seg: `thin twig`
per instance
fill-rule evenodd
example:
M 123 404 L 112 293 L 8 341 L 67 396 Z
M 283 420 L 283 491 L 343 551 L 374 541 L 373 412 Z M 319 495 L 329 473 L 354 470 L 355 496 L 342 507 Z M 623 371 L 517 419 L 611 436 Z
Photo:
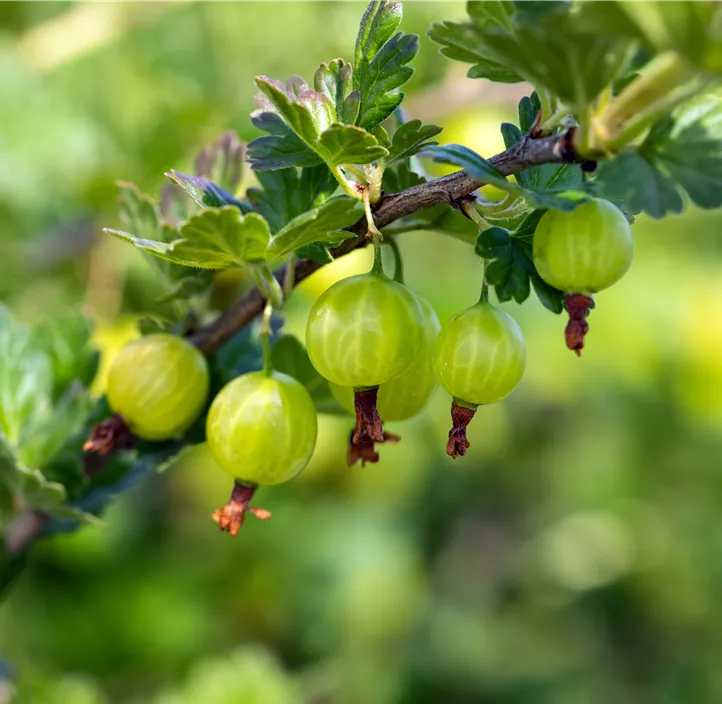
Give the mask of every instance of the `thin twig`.
M 452 203 L 480 188 L 485 183 L 461 171 L 410 188 L 398 193 L 386 195 L 373 207 L 373 217 L 377 227 L 382 228 L 394 221 L 428 207 L 444 203 Z M 573 149 L 569 131 L 561 134 L 536 140 L 524 139 L 513 147 L 489 160 L 503 175 L 510 175 L 531 167 L 547 163 L 566 163 L 580 161 Z M 262 312 L 265 302 L 259 290 L 255 289 L 234 303 L 214 321 L 194 334 L 190 339 L 205 355 L 212 355 L 229 339 Z M 332 250 L 331 254 L 336 258 L 369 243 L 366 237 L 367 223 L 365 216 L 348 229 L 356 237 L 351 237 Z M 300 283 L 323 265 L 313 260 L 306 259 L 297 261 L 295 268 L 295 284 Z M 275 273 L 279 282 L 283 282 L 285 275 L 285 267 Z

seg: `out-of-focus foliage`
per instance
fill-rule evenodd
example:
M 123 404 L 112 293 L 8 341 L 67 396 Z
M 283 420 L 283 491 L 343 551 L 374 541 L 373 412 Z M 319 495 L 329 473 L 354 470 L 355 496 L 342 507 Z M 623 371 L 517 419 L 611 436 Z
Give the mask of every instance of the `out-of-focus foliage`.
M 11 681 L 0 667 L 0 702 L 12 681 L 19 704 L 237 704 L 316 702 L 347 704 L 421 704 L 443 702 L 513 704 L 718 702 L 721 698 L 722 617 L 717 603 L 722 584 L 722 392 L 722 254 L 720 214 L 692 210 L 658 224 L 642 216 L 635 225 L 636 259 L 626 279 L 599 297 L 584 358 L 579 362 L 562 347 L 562 321 L 531 300 L 522 308 L 508 305 L 524 331 L 529 351 L 529 369 L 517 392 L 501 405 L 481 409 L 469 436 L 473 447 L 462 463 L 444 456 L 449 400 L 439 391 L 425 416 L 388 428 L 404 441 L 383 447 L 381 464 L 350 470 L 343 464 L 350 419 L 322 415 L 317 456 L 299 479 L 258 496 L 274 514 L 272 521 L 249 523 L 235 542 L 220 535 L 207 514 L 228 497 L 227 480 L 198 449 L 163 474 L 147 476 L 106 512 L 104 529 L 87 529 L 38 543 L 24 572 L 0 609 L 0 657 L 13 665 Z M 192 154 L 230 127 L 249 140 L 260 134 L 248 124 L 256 74 L 313 76 L 319 58 L 343 55 L 354 40 L 362 3 L 0 3 L 0 296 L 15 320 L 46 321 L 80 308 L 95 320 L 95 338 L 108 358 L 125 339 L 138 315 L 175 319 L 173 304 L 155 302 L 168 290 L 139 252 L 98 232 L 115 223 L 116 179 L 137 181 L 144 192 L 158 193 L 165 170 L 193 173 Z M 422 33 L 431 21 L 463 19 L 464 7 L 454 3 L 407 3 L 403 30 L 422 34 L 415 74 L 406 86 L 411 116 L 445 126 L 445 142 L 461 142 L 484 156 L 503 149 L 499 121 L 516 122 L 516 104 L 530 89 L 478 95 L 435 50 Z M 467 244 L 426 233 L 402 235 L 407 283 L 433 304 L 442 320 L 477 299 L 479 260 Z M 363 270 L 370 252 L 341 259 L 303 284 L 289 302 L 286 332 L 300 336 L 311 301 L 336 278 Z M 214 383 L 257 359 L 257 350 L 241 335 L 216 364 Z M 215 280 L 210 296 L 220 309 L 252 283 L 244 272 L 227 272 Z M 48 397 L 60 399 L 73 374 L 58 359 Z M 88 498 L 104 502 L 115 486 L 110 472 Z M 0 486 L 0 517 L 9 500 Z M 491 111 L 490 129 L 478 130 Z

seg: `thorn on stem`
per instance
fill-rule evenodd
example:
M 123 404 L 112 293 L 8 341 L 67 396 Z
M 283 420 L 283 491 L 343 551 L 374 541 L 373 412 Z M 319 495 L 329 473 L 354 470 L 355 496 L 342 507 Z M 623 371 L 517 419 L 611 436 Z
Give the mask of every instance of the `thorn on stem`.
M 246 513 L 250 512 L 262 521 L 271 518 L 271 513 L 265 509 L 250 507 L 249 503 L 255 495 L 256 487 L 252 487 L 236 481 L 229 500 L 226 504 L 218 509 L 212 514 L 212 518 L 219 526 L 222 531 L 228 532 L 231 537 L 236 537 L 243 525 Z

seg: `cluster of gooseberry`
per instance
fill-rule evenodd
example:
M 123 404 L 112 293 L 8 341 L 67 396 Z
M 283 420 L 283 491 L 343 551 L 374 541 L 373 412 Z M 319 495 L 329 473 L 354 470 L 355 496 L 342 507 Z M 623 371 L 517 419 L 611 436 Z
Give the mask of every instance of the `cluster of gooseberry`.
M 375 249 L 373 268 L 368 273 L 343 279 L 323 293 L 310 311 L 306 331 L 306 348 L 314 368 L 328 380 L 338 403 L 357 417 L 349 446 L 348 463 L 378 461 L 375 444 L 400 439 L 383 431 L 382 421 L 406 420 L 422 412 L 439 384 L 452 396 L 452 425 L 446 449 L 451 458 L 466 454 L 469 445 L 465 431 L 479 406 L 500 401 L 513 391 L 523 375 L 527 350 L 517 321 L 489 302 L 486 282 L 478 302 L 452 317 L 442 328 L 431 306 L 402 283 L 399 256 L 394 280 L 383 273 L 379 233 L 372 227 Z M 231 381 L 216 396 L 209 409 L 206 426 L 207 445 L 218 466 L 236 480 L 229 502 L 212 515 L 221 528 L 236 536 L 248 511 L 263 519 L 271 516 L 267 511 L 248 506 L 258 486 L 282 483 L 300 474 L 312 456 L 317 436 L 316 410 L 307 389 L 295 379 L 271 369 L 268 337 L 270 309 L 267 305 L 262 330 L 266 363 L 263 371 L 247 373 Z M 96 428 L 85 449 L 103 452 L 109 450 L 122 432 L 147 440 L 167 440 L 187 430 L 201 413 L 207 400 L 209 381 L 207 362 L 198 349 L 182 338 L 155 333 L 130 344 L 119 354 L 109 373 L 107 397 L 115 416 Z M 570 320 L 566 330 L 567 345 L 579 355 L 588 327 L 586 321 L 593 294 L 615 283 L 626 271 L 632 259 L 631 229 L 621 212 L 613 204 L 595 198 L 569 213 L 550 210 L 541 218 L 534 237 L 533 258 L 540 276 L 549 284 L 563 291 Z

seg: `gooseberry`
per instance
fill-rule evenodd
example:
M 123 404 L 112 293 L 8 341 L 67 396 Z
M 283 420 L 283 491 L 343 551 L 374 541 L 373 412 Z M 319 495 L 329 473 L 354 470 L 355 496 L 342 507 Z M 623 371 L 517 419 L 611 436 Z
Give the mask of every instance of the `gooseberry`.
M 526 358 L 525 343 L 519 326 L 511 316 L 482 299 L 478 303 L 455 315 L 441 328 L 433 349 L 433 367 L 441 386 L 452 395 L 452 426 L 446 452 L 451 456 L 464 455 L 470 445 L 466 438 L 466 428 L 479 405 L 497 402 L 510 394 L 518 384 L 523 374 Z
M 439 385 L 433 370 L 432 358 L 433 346 L 440 329 L 440 324 L 436 313 L 426 300 L 415 294 L 421 308 L 423 320 L 421 348 L 416 358 L 407 370 L 395 378 L 380 385 L 377 400 L 378 413 L 384 421 L 403 421 L 416 416 L 424 410 Z M 332 394 L 343 408 L 353 414 L 355 410 L 353 388 L 340 386 L 331 382 L 330 386 Z
M 318 372 L 331 382 L 341 386 L 353 387 L 355 391 L 356 427 L 353 438 L 358 441 L 364 431 L 372 441 L 383 442 L 383 432 L 379 415 L 376 409 L 376 395 L 378 386 L 395 378 L 407 370 L 415 360 L 421 347 L 424 321 L 421 307 L 413 293 L 403 285 L 390 279 L 376 265 L 371 272 L 343 279 L 332 286 L 319 297 L 309 314 L 306 331 L 306 345 L 310 360 Z
M 570 212 L 550 210 L 543 215 L 536 228 L 533 244 L 533 257 L 538 273 L 545 282 L 565 293 L 565 304 L 570 316 L 570 321 L 566 329 L 567 346 L 580 356 L 584 343 L 584 337 L 588 329 L 586 318 L 593 303 L 592 294 L 607 288 L 617 282 L 628 271 L 633 255 L 633 240 L 630 226 L 622 212 L 610 202 L 600 199 L 591 199 Z
M 245 512 L 250 511 L 262 519 L 271 515 L 260 509 L 252 509 L 248 505 L 257 485 L 274 485 L 290 480 L 302 471 L 312 456 L 317 436 L 317 419 L 314 403 L 305 387 L 293 378 L 279 372 L 252 372 L 234 379 L 221 390 L 212 403 L 207 417 L 206 436 L 208 447 L 218 466 L 236 479 L 236 486 L 228 504 L 217 511 L 213 516 L 223 530 L 227 530 L 234 536 L 240 530 Z
M 205 358 L 197 348 L 182 338 L 169 334 L 152 334 L 130 343 L 118 354 L 109 371 L 107 383 L 107 397 L 110 406 L 115 413 L 120 415 L 132 433 L 139 438 L 158 441 L 172 438 L 188 429 L 201 413 L 207 398 L 209 385 L 209 372 Z

